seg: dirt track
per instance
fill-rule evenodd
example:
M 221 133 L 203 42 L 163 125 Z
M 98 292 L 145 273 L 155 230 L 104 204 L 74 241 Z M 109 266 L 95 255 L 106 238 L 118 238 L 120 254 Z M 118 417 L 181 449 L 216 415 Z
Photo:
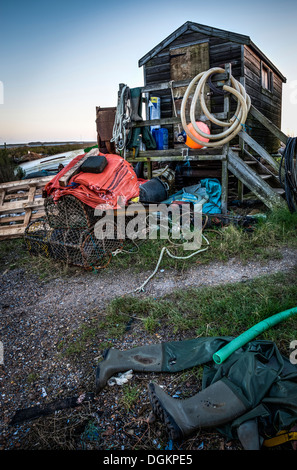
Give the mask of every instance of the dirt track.
M 132 292 L 146 280 L 151 272 L 135 274 L 132 269 L 115 271 L 111 266 L 97 274 L 78 271 L 73 275 L 59 278 L 44 282 L 28 277 L 24 269 L 16 269 L 5 272 L 1 275 L 1 327 L 0 338 L 4 347 L 4 365 L 0 366 L 1 392 L 0 398 L 2 413 L 0 427 L 2 434 L 0 445 L 2 449 L 27 448 L 26 436 L 30 431 L 30 425 L 25 425 L 15 428 L 9 427 L 8 423 L 18 409 L 32 406 L 65 396 L 71 396 L 94 391 L 94 374 L 96 361 L 101 354 L 97 351 L 89 351 L 89 356 L 80 363 L 59 359 L 57 349 L 58 343 L 91 317 L 94 307 L 104 315 L 104 307 L 112 298 Z M 283 259 L 269 261 L 266 265 L 251 261 L 245 264 L 233 259 L 225 263 L 213 263 L 194 267 L 183 273 L 177 273 L 172 270 L 160 268 L 156 275 L 148 283 L 144 292 L 135 295 L 158 297 L 182 287 L 214 286 L 224 283 L 237 282 L 272 273 L 289 270 L 297 265 L 297 250 L 283 249 Z M 127 335 L 124 343 L 115 344 L 116 347 L 128 347 L 146 341 L 143 336 L 136 339 Z M 113 392 L 106 391 L 100 398 L 101 410 L 105 400 L 113 400 Z M 108 432 L 110 422 L 110 413 L 101 425 Z M 43 448 L 42 439 L 37 445 L 38 449 Z M 35 380 L 27 380 L 35 374 Z

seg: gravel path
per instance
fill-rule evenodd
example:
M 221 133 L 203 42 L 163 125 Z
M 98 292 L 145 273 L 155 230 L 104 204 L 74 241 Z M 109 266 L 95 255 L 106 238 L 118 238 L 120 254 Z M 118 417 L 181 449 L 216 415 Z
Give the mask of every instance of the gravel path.
M 0 309 L 1 315 L 0 338 L 4 348 L 4 364 L 0 366 L 0 404 L 1 408 L 0 427 L 0 449 L 24 448 L 26 435 L 30 430 L 31 424 L 11 428 L 8 424 L 17 409 L 29 407 L 58 397 L 79 395 L 87 390 L 94 391 L 94 363 L 85 368 L 66 360 L 58 360 L 57 346 L 63 337 L 67 336 L 84 322 L 92 317 L 92 309 L 96 308 L 104 314 L 104 306 L 114 297 L 121 296 L 133 291 L 147 279 L 151 272 L 136 274 L 131 270 L 117 271 L 111 267 L 96 274 L 77 270 L 75 275 L 54 279 L 48 282 L 43 282 L 27 275 L 25 269 L 16 269 L 5 272 L 0 276 L 1 292 Z M 224 283 L 243 281 L 267 274 L 290 270 L 297 265 L 297 250 L 282 249 L 282 259 L 272 260 L 264 265 L 255 261 L 250 261 L 244 264 L 235 259 L 231 259 L 226 263 L 213 263 L 194 267 L 183 273 L 177 273 L 170 269 L 160 269 L 147 285 L 144 294 L 156 298 L 182 287 L 214 286 Z
M 79 315 L 79 321 L 85 310 L 103 305 L 114 297 L 132 293 L 144 283 L 153 272 L 149 271 L 135 274 L 132 270 L 116 271 L 111 267 L 96 274 L 80 271 L 75 276 L 58 278 L 50 282 L 40 284 L 34 288 L 35 284 L 24 278 L 22 270 L 9 272 L 2 277 L 3 286 L 2 290 L 5 301 L 12 309 L 20 307 L 20 302 L 32 307 L 34 311 L 48 312 L 59 310 L 59 315 L 61 319 L 74 313 Z M 184 273 L 176 272 L 171 269 L 160 269 L 145 287 L 145 295 L 162 296 L 176 289 L 186 287 L 214 286 L 219 284 L 243 281 L 264 275 L 292 269 L 297 263 L 297 250 L 287 249 L 281 249 L 282 259 L 272 260 L 264 264 L 256 261 L 241 262 L 234 258 L 225 263 L 217 263 L 213 262 L 208 264 L 190 268 Z

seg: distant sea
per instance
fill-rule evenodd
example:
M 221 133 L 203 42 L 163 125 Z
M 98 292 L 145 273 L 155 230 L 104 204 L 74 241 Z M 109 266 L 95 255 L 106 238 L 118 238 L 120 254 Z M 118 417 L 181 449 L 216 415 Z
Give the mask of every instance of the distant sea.
M 83 142 L 77 141 L 70 141 L 68 142 L 32 142 L 26 143 L 10 144 L 6 144 L 6 148 L 14 148 L 26 146 L 30 147 L 49 146 L 72 145 L 80 145 L 84 146 L 86 144 L 92 144 L 92 143 L 96 144 L 98 142 L 88 141 Z M 1 145 L 0 144 L 0 148 L 3 149 L 5 148 L 5 144 Z

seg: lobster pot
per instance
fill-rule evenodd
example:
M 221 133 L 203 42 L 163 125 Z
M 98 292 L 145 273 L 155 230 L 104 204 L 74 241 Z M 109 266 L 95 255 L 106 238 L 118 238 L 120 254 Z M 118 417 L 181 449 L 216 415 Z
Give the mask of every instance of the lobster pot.
M 55 229 L 51 238 L 51 250 L 55 259 L 63 261 L 70 265 L 80 266 L 88 269 L 100 267 L 105 267 L 109 261 L 111 256 L 111 251 L 108 250 L 108 246 L 95 238 L 93 229 L 85 229 L 87 230 L 73 229 Z
M 110 220 L 104 221 L 104 217 L 100 220 L 98 220 L 93 229 L 84 233 L 81 245 L 82 247 L 82 254 L 86 264 L 98 267 L 104 267 L 105 263 L 109 263 L 110 260 L 113 254 L 119 250 L 121 251 L 125 242 L 122 237 L 119 237 L 117 230 L 117 226 L 115 222 Z
M 66 230 L 62 228 L 55 228 L 57 229 L 53 229 L 51 234 L 50 241 L 51 250 L 52 256 L 55 260 L 61 260 L 67 262 L 68 259 L 67 256 L 66 248 L 65 243 L 65 238 Z
M 48 258 L 52 256 L 50 243 L 51 229 L 45 219 L 40 219 L 31 222 L 26 228 L 24 234 L 24 242 L 28 251 L 32 255 L 42 255 Z
M 110 262 L 112 255 L 113 248 L 113 244 L 108 242 L 104 240 L 99 240 L 95 237 L 94 232 L 84 232 L 82 239 L 81 248 L 82 252 L 82 256 L 85 268 L 91 267 L 96 269 L 105 267 Z
M 95 232 L 93 227 L 85 229 L 83 228 L 53 228 L 49 226 L 46 219 L 40 219 L 30 224 L 27 228 L 24 235 L 24 241 L 29 252 L 33 255 L 42 255 L 67 264 L 83 267 L 86 269 L 97 269 L 106 267 L 109 263 L 114 252 L 123 248 L 123 240 L 117 238 L 116 228 L 116 224 L 111 223 L 104 227 L 103 235 L 100 231 Z
M 81 247 L 82 229 L 71 229 L 59 228 L 53 230 L 50 241 L 51 247 L 51 252 L 54 259 L 66 262 L 67 264 L 80 266 L 84 266 L 84 263 L 81 251 Z
M 44 206 L 47 221 L 50 227 L 55 228 L 85 228 L 93 226 L 94 220 L 93 209 L 83 203 L 78 199 L 70 194 L 62 197 L 55 203 L 52 197 L 46 198 Z
M 67 229 L 65 232 L 65 247 L 67 255 L 67 263 L 80 266 L 84 266 L 84 262 L 81 250 L 82 233 L 80 229 Z

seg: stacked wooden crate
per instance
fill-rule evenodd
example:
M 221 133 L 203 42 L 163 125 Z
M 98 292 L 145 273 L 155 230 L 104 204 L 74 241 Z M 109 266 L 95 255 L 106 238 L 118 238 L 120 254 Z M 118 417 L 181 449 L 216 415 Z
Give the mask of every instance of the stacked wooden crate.
M 0 184 L 0 240 L 21 237 L 29 223 L 45 215 L 44 210 L 44 200 L 42 197 L 42 191 L 46 183 L 52 179 L 52 175 L 47 177 L 35 178 L 25 180 L 15 181 Z

